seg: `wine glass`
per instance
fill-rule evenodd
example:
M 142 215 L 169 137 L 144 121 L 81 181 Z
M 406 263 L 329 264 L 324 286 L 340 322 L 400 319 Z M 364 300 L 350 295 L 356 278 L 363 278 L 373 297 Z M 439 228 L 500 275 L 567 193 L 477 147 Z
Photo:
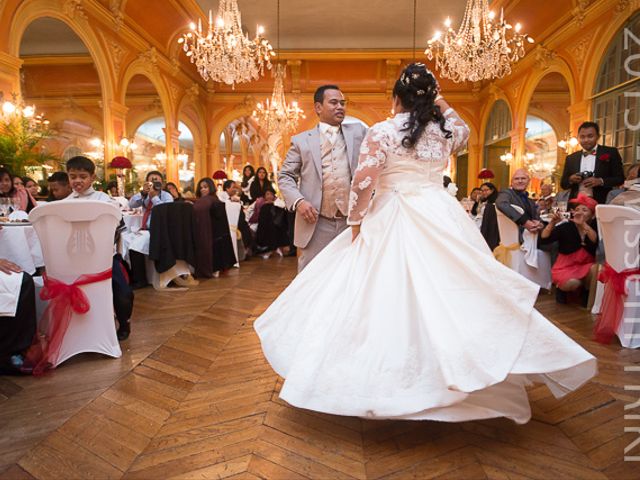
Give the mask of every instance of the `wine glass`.
M 8 211 L 10 206 L 9 201 L 10 203 L 10 198 L 0 198 L 0 215 L 1 217 L 5 217 L 8 215 Z

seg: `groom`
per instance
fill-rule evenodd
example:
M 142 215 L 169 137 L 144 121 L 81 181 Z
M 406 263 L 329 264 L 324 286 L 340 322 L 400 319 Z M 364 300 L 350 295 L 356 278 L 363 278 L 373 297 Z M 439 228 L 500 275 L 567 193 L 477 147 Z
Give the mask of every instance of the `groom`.
M 299 272 L 327 245 L 338 235 L 347 228 L 346 219 L 348 212 L 351 179 L 357 166 L 360 146 L 367 129 L 360 124 L 352 124 L 342 125 L 345 115 L 345 98 L 337 85 L 325 85 L 318 88 L 314 95 L 314 109 L 319 119 L 319 124 L 314 128 L 294 136 L 291 145 L 278 176 L 278 185 L 288 208 L 295 211 L 294 245 L 300 249 L 298 268 Z

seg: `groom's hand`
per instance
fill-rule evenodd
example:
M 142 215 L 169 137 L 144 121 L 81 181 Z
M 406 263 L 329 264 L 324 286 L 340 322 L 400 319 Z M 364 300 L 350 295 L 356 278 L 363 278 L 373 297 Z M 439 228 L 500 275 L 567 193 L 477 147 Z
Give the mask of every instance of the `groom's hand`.
M 318 212 L 310 203 L 303 199 L 296 208 L 296 212 L 299 213 L 306 222 L 311 224 L 316 222 L 318 218 Z

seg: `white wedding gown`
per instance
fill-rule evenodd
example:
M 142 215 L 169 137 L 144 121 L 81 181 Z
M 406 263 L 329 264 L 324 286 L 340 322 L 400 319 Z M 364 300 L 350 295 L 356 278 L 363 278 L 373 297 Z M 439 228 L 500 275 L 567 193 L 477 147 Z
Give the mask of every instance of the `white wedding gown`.
M 446 127 L 454 134 L 447 140 L 437 124 L 430 124 L 414 150 L 400 146 L 405 133 L 400 131 L 409 115 L 400 114 L 371 128 L 363 144 L 359 164 L 352 184 L 349 224 L 358 224 L 362 220 L 360 235 L 353 244 L 349 228 L 325 248 L 254 323 L 267 359 L 277 373 L 286 379 L 279 396 L 294 406 L 334 414 L 387 419 L 435 420 L 452 422 L 503 416 L 523 424 L 532 417 L 525 388 L 532 381 L 545 382 L 557 398 L 579 387 L 597 373 L 596 359 L 568 337 L 533 308 L 539 287 L 495 260 L 476 226 L 459 204 L 441 185 L 448 156 L 467 141 L 468 128 L 451 108 L 446 113 Z

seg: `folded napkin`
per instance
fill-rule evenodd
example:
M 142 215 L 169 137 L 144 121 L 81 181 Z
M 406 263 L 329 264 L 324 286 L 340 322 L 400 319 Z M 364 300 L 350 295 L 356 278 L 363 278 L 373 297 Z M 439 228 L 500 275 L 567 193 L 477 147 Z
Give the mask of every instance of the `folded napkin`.
M 27 213 L 25 211 L 18 210 L 14 211 L 8 216 L 10 222 L 11 221 L 24 221 L 22 220 L 28 221 L 29 218 Z
M 525 262 L 530 266 L 534 268 L 538 268 L 538 252 L 537 245 L 538 233 L 533 233 L 525 229 L 523 233 L 523 243 L 521 249 L 525 254 Z
M 16 313 L 19 297 L 23 277 L 23 273 L 17 273 L 7 274 L 0 272 L 0 317 L 14 317 Z

